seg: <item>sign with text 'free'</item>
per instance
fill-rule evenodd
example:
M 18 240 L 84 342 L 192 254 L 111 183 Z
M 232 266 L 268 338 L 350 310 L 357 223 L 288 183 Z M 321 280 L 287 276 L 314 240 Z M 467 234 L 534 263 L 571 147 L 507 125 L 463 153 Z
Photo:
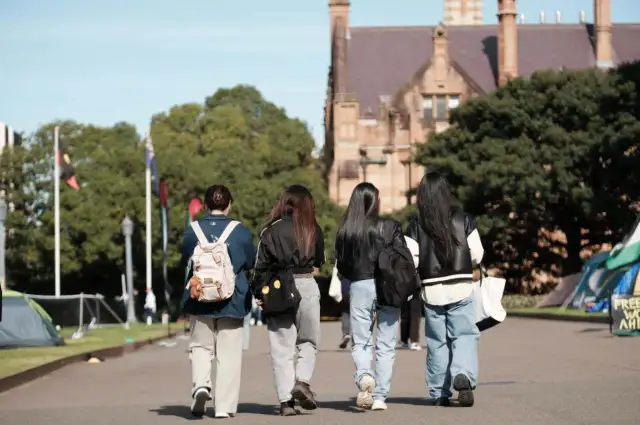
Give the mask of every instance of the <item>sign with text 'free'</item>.
M 634 295 L 614 295 L 611 299 L 611 333 L 615 335 L 627 336 L 628 335 L 640 335 L 640 296 Z

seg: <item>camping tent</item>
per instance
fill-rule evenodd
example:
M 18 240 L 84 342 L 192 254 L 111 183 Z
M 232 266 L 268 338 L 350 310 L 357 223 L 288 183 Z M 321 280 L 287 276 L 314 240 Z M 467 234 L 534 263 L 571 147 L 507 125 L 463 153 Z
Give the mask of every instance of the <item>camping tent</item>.
M 566 298 L 562 304 L 563 307 L 578 308 L 582 308 L 586 302 L 594 302 L 599 290 L 599 284 L 602 279 L 604 270 L 603 266 L 609 256 L 609 251 L 603 251 L 592 256 L 583 266 L 581 276 L 570 296 Z
M 2 299 L 2 307 L 3 313 L 2 322 L 0 322 L 0 348 L 13 348 L 31 346 L 48 346 L 63 345 L 64 341 L 58 334 L 52 323 L 50 318 L 44 309 L 34 301 L 15 291 L 4 291 Z

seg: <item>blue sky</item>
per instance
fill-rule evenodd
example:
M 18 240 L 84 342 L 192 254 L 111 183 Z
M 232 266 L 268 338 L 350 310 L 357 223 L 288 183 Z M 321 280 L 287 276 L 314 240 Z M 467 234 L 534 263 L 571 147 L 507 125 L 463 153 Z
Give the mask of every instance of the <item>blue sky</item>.
M 308 122 L 317 141 L 321 143 L 323 131 L 322 117 L 329 57 L 328 9 L 326 0 L 182 0 L 0 0 L 0 120 L 20 131 L 32 132 L 41 124 L 57 119 L 70 119 L 107 126 L 118 121 L 127 121 L 136 125 L 140 133 L 144 132 L 152 114 L 185 102 L 201 102 L 218 88 L 243 83 L 256 85 L 268 99 L 286 108 L 289 113 Z M 443 0 L 352 0 L 351 25 L 429 25 L 437 23 L 443 15 Z M 588 21 L 592 21 L 592 0 L 518 0 L 518 10 L 531 22 L 536 21 L 540 10 L 545 10 L 550 17 L 559 9 L 565 22 L 577 22 L 580 10 L 585 10 Z M 640 0 L 612 0 L 614 22 L 640 22 Z M 484 2 L 485 23 L 496 22 L 497 0 Z

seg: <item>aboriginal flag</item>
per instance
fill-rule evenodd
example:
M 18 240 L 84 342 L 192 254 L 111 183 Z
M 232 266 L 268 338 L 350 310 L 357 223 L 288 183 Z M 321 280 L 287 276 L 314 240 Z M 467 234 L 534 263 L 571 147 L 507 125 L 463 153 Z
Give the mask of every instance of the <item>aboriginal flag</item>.
M 77 182 L 75 174 L 75 170 L 71 162 L 70 158 L 66 149 L 61 147 L 58 152 L 58 161 L 60 169 L 60 178 L 66 182 L 69 186 L 76 190 L 79 190 L 79 186 Z

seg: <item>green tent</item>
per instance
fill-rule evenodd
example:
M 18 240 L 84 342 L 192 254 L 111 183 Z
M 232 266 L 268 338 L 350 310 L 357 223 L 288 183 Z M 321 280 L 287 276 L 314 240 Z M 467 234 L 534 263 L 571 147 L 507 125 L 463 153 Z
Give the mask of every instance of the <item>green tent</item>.
M 609 270 L 617 269 L 623 266 L 626 266 L 636 262 L 640 259 L 640 216 L 639 214 L 633 227 L 622 242 L 615 247 L 614 248 L 606 262 L 606 268 Z
M 21 293 L 13 291 L 4 291 L 2 294 L 2 319 L 0 323 L 0 348 L 8 348 L 63 345 L 64 341 L 58 334 L 51 320 L 51 318 L 41 306 Z

